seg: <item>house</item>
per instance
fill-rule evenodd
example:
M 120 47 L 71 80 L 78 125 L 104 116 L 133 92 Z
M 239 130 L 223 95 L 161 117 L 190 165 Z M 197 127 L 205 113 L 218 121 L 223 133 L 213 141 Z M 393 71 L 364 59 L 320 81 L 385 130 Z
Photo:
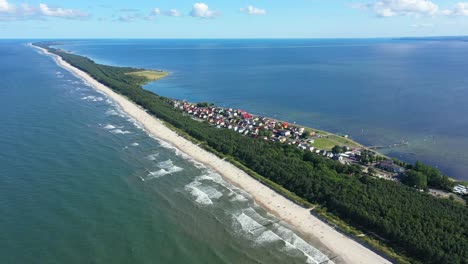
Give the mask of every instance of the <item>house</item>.
M 343 161 L 343 156 L 338 154 L 335 154 L 333 157 L 333 159 L 339 161 Z
M 457 194 L 464 195 L 468 195 L 468 189 L 467 187 L 460 184 L 458 185 L 457 185 L 453 188 L 453 192 Z
M 377 167 L 381 169 L 395 173 L 402 173 L 406 170 L 404 168 L 397 165 L 393 163 L 393 161 L 386 160 L 377 164 L 376 167 Z
M 290 134 L 292 133 L 288 130 L 284 130 L 280 131 L 280 134 L 285 137 L 292 135 Z

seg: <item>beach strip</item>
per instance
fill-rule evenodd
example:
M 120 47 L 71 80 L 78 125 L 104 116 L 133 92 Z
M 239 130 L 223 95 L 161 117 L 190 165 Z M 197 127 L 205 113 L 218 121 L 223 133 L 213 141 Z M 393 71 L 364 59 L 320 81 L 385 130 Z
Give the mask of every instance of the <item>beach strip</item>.
M 228 181 L 248 192 L 255 201 L 282 220 L 286 222 L 303 235 L 311 237 L 321 242 L 337 258 L 333 261 L 347 263 L 372 264 L 392 263 L 350 238 L 342 234 L 310 213 L 310 210 L 299 206 L 253 178 L 239 168 L 196 145 L 165 126 L 163 122 L 150 114 L 127 98 L 115 92 L 106 86 L 100 83 L 84 72 L 66 62 L 60 57 L 42 48 L 30 45 L 43 53 L 54 58 L 58 65 L 66 69 L 92 86 L 105 94 L 119 105 L 123 111 L 143 125 L 148 132 L 155 137 L 169 143 L 195 160 L 218 172 Z

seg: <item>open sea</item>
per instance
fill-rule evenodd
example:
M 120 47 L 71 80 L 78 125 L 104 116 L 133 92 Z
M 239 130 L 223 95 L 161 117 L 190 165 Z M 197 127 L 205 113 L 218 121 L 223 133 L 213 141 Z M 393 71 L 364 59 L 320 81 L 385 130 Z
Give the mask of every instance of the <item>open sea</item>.
M 226 182 L 217 174 L 174 149 L 171 145 L 148 136 L 141 126 L 122 112 L 114 103 L 60 67 L 50 58 L 25 45 L 27 41 L 1 40 L 0 48 L 0 263 L 319 263 L 327 259 L 328 252 L 316 241 L 299 236 L 291 228 L 263 210 L 246 193 Z M 167 70 L 172 73 L 169 77 L 144 87 L 161 95 L 193 101 L 208 101 L 350 136 L 367 145 L 387 145 L 406 140 L 409 146 L 384 151 L 388 155 L 412 162 L 417 159 L 439 167 L 452 177 L 468 180 L 468 42 L 445 41 L 373 40 L 67 40 L 62 48 L 90 57 L 100 63 Z
M 225 181 L 217 174 L 176 150 L 171 145 L 148 136 L 141 126 L 125 114 L 111 101 L 59 66 L 50 58 L 25 45 L 25 41 L 1 41 L 0 46 L 0 264 L 33 263 L 61 264 L 66 263 L 126 264 L 131 263 L 321 263 L 329 258 L 321 252 L 329 253 L 311 238 L 301 238 L 286 225 L 258 206 L 249 195 Z

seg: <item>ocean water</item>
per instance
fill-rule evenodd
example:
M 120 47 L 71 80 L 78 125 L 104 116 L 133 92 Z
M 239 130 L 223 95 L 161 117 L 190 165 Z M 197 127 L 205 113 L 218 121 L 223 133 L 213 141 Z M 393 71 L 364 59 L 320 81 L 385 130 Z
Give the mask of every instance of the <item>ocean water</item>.
M 64 48 L 92 58 L 100 63 L 168 70 L 172 73 L 168 78 L 145 86 L 150 90 L 162 95 L 196 102 L 207 101 L 221 105 L 244 109 L 257 114 L 266 115 L 337 133 L 350 135 L 354 139 L 367 145 L 388 145 L 407 140 L 408 146 L 381 150 L 386 154 L 410 162 L 420 160 L 437 167 L 454 178 L 468 180 L 468 78 L 466 72 L 468 65 L 468 41 L 458 41 L 369 39 L 343 40 L 319 40 L 84 40 L 66 41 Z
M 148 136 L 138 123 L 127 116 L 111 101 L 68 72 L 56 65 L 52 59 L 41 54 L 19 41 L 0 41 L 0 223 L 0 263 L 240 263 L 318 263 L 328 259 L 318 241 L 301 238 L 286 225 L 259 207 L 246 193 L 226 182 L 217 174 L 179 152 L 168 144 Z

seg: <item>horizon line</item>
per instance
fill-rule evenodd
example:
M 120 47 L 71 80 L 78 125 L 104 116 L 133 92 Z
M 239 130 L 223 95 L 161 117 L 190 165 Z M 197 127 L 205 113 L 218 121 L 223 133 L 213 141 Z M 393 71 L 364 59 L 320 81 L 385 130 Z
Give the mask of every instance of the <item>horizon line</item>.
M 81 38 L 77 37 L 55 38 L 46 37 L 42 38 L 0 38 L 0 40 L 302 40 L 335 39 L 428 39 L 449 38 L 453 39 L 460 38 L 467 38 L 468 35 L 460 35 L 456 36 L 452 35 L 438 35 L 436 36 L 404 36 L 382 37 L 293 37 L 289 38 L 283 37 L 226 37 L 218 38 L 214 37 L 198 38 L 176 38 L 138 37 L 104 37 L 100 38 L 86 37 Z

